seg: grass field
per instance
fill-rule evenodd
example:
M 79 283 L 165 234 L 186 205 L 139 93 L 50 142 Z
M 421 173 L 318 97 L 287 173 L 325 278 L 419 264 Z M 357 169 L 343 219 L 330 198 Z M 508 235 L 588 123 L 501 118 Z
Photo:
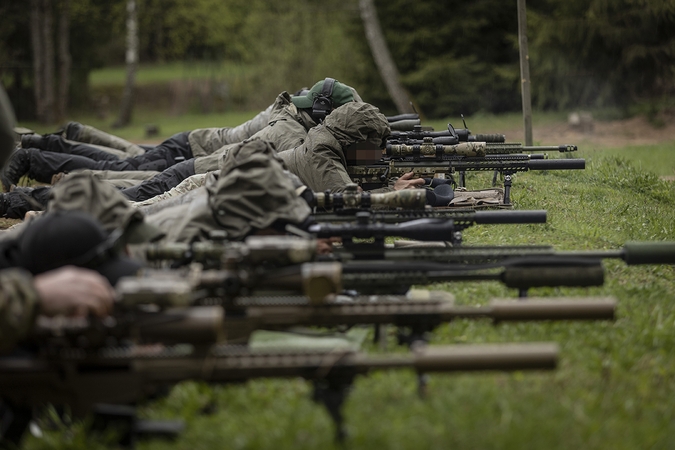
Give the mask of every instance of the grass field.
M 247 68 L 239 64 L 220 62 L 209 63 L 201 61 L 187 62 L 173 62 L 162 64 L 140 65 L 137 72 L 136 81 L 139 85 L 159 83 L 185 79 L 206 79 L 213 78 L 220 79 L 230 77 L 239 76 L 247 72 Z M 124 86 L 126 78 L 126 66 L 115 66 L 99 69 L 91 72 L 89 81 L 92 87 L 116 85 Z
M 502 324 L 495 327 L 486 321 L 461 320 L 440 327 L 432 334 L 431 345 L 464 343 L 554 341 L 561 347 L 559 368 L 553 372 L 437 375 L 431 377 L 427 399 L 417 397 L 415 373 L 406 371 L 380 373 L 357 380 L 344 409 L 349 436 L 345 449 L 436 449 L 670 449 L 675 447 L 675 270 L 673 266 L 630 266 L 615 260 L 606 261 L 606 281 L 604 287 L 588 289 L 533 289 L 530 295 L 553 296 L 613 295 L 620 301 L 616 322 Z M 552 244 L 557 250 L 586 249 L 617 249 L 630 240 L 675 240 L 675 184 L 658 178 L 675 170 L 675 150 L 671 141 L 661 145 L 584 150 L 579 156 L 587 158 L 586 171 L 517 174 L 511 195 L 517 209 L 547 209 L 549 222 L 544 225 L 508 225 L 475 227 L 465 232 L 465 244 Z M 187 429 L 174 443 L 157 440 L 140 443 L 139 449 L 334 449 L 332 422 L 324 409 L 311 401 L 311 386 L 301 380 L 262 380 L 234 386 L 211 386 L 187 381 L 173 389 L 168 397 L 142 406 L 140 415 L 150 418 L 183 418 Z M 79 423 L 63 431 L 46 431 L 42 439 L 30 437 L 24 446 L 28 449 L 78 449 L 109 448 L 108 442 L 85 436 Z M 485 304 L 490 298 L 516 295 L 496 282 L 443 284 L 432 287 L 453 292 L 459 304 Z M 487 174 L 467 178 L 469 189 L 487 187 Z M 396 345 L 392 329 L 387 341 L 390 351 L 405 351 Z M 227 117 L 208 117 L 201 123 L 203 127 Z M 366 351 L 380 351 L 369 342 Z M 476 118 L 475 129 L 485 129 Z

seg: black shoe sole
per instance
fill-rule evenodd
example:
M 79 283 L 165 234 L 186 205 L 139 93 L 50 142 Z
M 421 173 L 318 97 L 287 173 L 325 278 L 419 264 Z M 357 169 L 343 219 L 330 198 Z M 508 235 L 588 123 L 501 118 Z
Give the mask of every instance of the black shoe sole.
M 11 188 L 13 184 L 10 181 L 3 173 L 0 177 L 1 183 L 2 181 L 3 192 L 7 193 L 11 191 Z

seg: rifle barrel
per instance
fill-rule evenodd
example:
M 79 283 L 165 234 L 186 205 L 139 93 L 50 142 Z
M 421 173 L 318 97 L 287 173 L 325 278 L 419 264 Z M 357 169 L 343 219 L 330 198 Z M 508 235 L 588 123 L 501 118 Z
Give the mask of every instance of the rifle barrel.
M 421 352 L 413 353 L 413 367 L 419 372 L 481 371 L 488 370 L 493 371 L 556 369 L 559 351 L 557 344 L 549 343 L 526 343 L 524 344 L 479 344 L 427 347 Z M 393 367 L 392 362 L 383 362 L 384 367 Z M 371 368 L 375 368 L 375 359 L 369 363 Z
M 498 210 L 494 211 L 477 211 L 475 214 L 475 224 L 515 224 L 538 223 L 546 223 L 547 219 L 547 214 L 546 210 L 521 210 L 501 211 Z
M 526 343 L 522 344 L 481 344 L 427 347 L 407 355 L 373 356 L 353 352 L 311 353 L 279 353 L 269 354 L 261 353 L 221 356 L 210 360 L 209 370 L 204 370 L 204 361 L 192 358 L 175 359 L 141 360 L 135 363 L 136 369 L 150 379 L 162 382 L 173 382 L 185 379 L 194 379 L 212 382 L 232 382 L 264 377 L 302 377 L 309 380 L 328 378 L 334 376 L 364 374 L 374 370 L 412 368 L 419 372 L 500 371 L 555 369 L 559 351 L 557 345 L 552 343 Z
M 627 242 L 622 248 L 615 250 L 565 251 L 555 252 L 555 255 L 565 258 L 571 258 L 582 257 L 590 259 L 621 259 L 628 265 L 659 264 L 675 264 L 675 242 L 671 241 L 658 241 L 654 242 L 642 241 Z
M 447 269 L 444 264 L 418 262 L 406 264 L 389 261 L 380 264 L 376 261 L 353 261 L 343 264 L 342 284 L 345 289 L 352 289 L 364 293 L 386 293 L 397 287 L 404 288 L 416 285 L 424 285 L 441 282 L 478 281 L 499 281 L 509 288 L 526 289 L 537 287 L 552 287 L 569 286 L 582 287 L 601 286 L 604 282 L 604 269 L 600 261 L 578 259 L 569 261 L 553 258 L 535 258 L 522 264 L 507 265 L 500 273 L 478 267 L 473 269 L 469 266 Z
M 585 169 L 585 159 L 549 159 L 547 160 L 529 160 L 529 170 L 581 170 Z

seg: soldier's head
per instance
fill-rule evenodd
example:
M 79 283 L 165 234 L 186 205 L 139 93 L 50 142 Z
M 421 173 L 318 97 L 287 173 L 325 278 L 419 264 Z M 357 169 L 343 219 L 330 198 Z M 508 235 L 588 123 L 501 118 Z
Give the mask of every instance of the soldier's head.
M 306 202 L 297 195 L 295 187 L 285 171 L 283 161 L 277 156 L 273 144 L 259 139 L 251 139 L 244 142 L 230 151 L 222 161 L 220 177 L 216 184 L 206 187 L 209 194 L 209 203 L 214 219 L 227 234 L 229 239 L 242 239 L 249 235 L 278 231 L 283 231 L 285 225 L 292 224 L 300 227 L 307 220 L 311 211 Z
M 30 222 L 18 239 L 18 245 L 20 265 L 33 274 L 38 274 L 69 265 L 96 270 L 108 279 L 113 287 L 121 277 L 135 274 L 143 265 L 125 256 L 121 238 L 122 230 L 111 233 L 106 232 L 100 223 L 89 214 L 79 211 L 51 211 Z
M 317 123 L 323 122 L 326 116 L 330 114 L 332 110 L 347 103 L 357 101 L 361 101 L 359 94 L 351 87 L 332 78 L 328 77 L 327 78 L 314 84 L 314 86 L 302 95 L 297 95 L 292 97 L 293 104 L 298 108 L 307 110 L 312 116 Z

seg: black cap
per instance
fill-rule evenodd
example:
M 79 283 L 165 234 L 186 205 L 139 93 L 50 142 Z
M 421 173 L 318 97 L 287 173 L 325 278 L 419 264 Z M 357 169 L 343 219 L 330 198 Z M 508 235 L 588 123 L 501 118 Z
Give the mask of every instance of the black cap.
M 121 277 L 135 274 L 143 265 L 122 255 L 120 241 L 121 233 L 114 232 L 109 235 L 93 217 L 81 211 L 54 211 L 45 214 L 29 223 L 19 239 L 20 265 L 35 275 L 67 265 L 89 268 L 97 271 L 107 278 L 113 287 Z

